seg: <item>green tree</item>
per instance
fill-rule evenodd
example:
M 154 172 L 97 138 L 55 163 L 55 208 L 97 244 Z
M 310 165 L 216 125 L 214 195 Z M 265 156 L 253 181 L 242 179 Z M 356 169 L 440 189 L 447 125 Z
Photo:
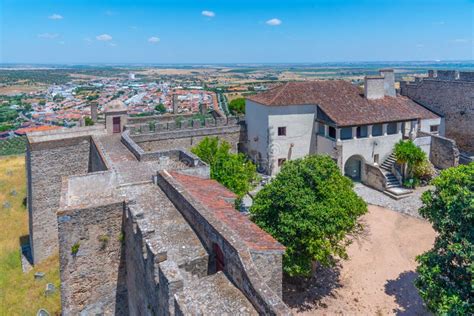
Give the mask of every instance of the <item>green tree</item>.
M 431 250 L 416 258 L 419 264 L 417 271 L 419 275 L 415 282 L 421 296 L 430 310 L 436 314 L 443 315 L 474 315 L 473 279 L 474 265 L 473 261 L 474 257 L 474 163 L 447 169 L 441 172 L 440 176 L 433 180 L 435 190 L 425 192 L 422 197 L 423 205 L 420 209 L 420 214 L 431 222 L 437 234 L 434 246 Z
M 163 114 L 167 112 L 166 107 L 161 103 L 156 106 L 155 107 L 155 111 L 159 112 L 159 113 Z
M 94 120 L 93 122 L 92 118 L 88 117 L 85 117 L 85 125 L 88 126 L 93 126 L 94 124 Z
M 230 111 L 234 114 L 245 114 L 245 98 L 236 98 L 229 103 L 229 107 Z
M 397 162 L 402 165 L 402 171 L 404 180 L 405 179 L 413 175 L 413 169 L 417 166 L 423 163 L 427 158 L 425 153 L 422 149 L 417 146 L 410 140 L 405 141 L 401 140 L 395 144 L 394 152 Z
M 210 166 L 211 178 L 216 180 L 240 197 L 244 195 L 252 188 L 253 184 L 257 178 L 256 166 L 242 154 L 235 154 L 230 152 L 231 146 L 230 144 L 224 141 L 219 142 L 218 137 L 206 137 L 197 145 L 190 150 Z
M 311 276 L 313 264 L 315 260 L 326 267 L 335 264 L 334 257 L 347 258 L 346 247 L 350 242 L 346 235 L 358 232 L 361 228 L 357 218 L 368 211 L 366 204 L 353 190 L 353 182 L 343 175 L 333 160 L 329 156 L 315 155 L 300 159 L 285 162 L 279 174 L 257 194 L 250 210 L 252 219 L 255 223 L 274 237 L 287 248 L 283 260 L 284 271 L 291 276 Z

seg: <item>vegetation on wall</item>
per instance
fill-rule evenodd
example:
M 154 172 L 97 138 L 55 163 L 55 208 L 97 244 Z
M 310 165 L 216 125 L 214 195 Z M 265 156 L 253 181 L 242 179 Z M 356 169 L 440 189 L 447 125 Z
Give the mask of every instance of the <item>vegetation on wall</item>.
M 346 248 L 349 243 L 347 236 L 357 232 L 362 228 L 357 219 L 368 210 L 365 203 L 353 190 L 353 182 L 348 178 L 343 176 L 336 164 L 329 156 L 314 155 L 301 159 L 293 160 L 285 163 L 278 175 L 257 194 L 250 210 L 252 220 L 275 238 L 287 248 L 283 260 L 284 271 L 291 276 L 311 276 L 314 261 L 328 267 L 335 263 L 334 257 L 347 258 Z
M 417 258 L 419 264 L 417 271 L 419 275 L 415 282 L 421 296 L 430 310 L 439 315 L 474 315 L 474 301 L 472 293 L 474 266 L 474 163 L 447 169 L 441 172 L 440 176 L 433 180 L 435 190 L 425 192 L 422 197 L 423 205 L 419 211 L 422 216 L 431 222 L 438 235 L 433 248 Z
M 211 178 L 216 180 L 240 197 L 246 194 L 252 187 L 257 178 L 256 166 L 250 161 L 243 154 L 239 153 L 235 154 L 230 152 L 231 146 L 230 144 L 224 141 L 219 141 L 218 137 L 206 137 L 197 145 L 190 150 L 210 166 Z

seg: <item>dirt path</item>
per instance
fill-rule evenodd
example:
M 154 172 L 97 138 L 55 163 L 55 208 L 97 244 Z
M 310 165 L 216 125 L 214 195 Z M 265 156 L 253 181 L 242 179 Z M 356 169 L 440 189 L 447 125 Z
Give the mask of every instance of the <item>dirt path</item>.
M 368 214 L 363 217 L 366 228 L 365 232 L 348 248 L 349 260 L 342 262 L 336 269 L 328 270 L 320 269 L 306 291 L 302 292 L 300 286 L 293 284 L 286 284 L 284 292 L 285 301 L 292 307 L 294 312 L 305 315 L 388 315 L 392 314 L 403 315 L 427 315 L 413 282 L 416 276 L 415 271 L 416 266 L 415 257 L 425 251 L 431 248 L 436 234 L 432 229 L 430 224 L 425 221 L 379 207 L 370 205 Z

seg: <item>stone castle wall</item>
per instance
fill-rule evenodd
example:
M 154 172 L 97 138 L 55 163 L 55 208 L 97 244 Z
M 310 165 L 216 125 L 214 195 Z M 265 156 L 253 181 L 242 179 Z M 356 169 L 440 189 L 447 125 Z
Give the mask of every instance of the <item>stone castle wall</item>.
M 225 261 L 225 273 L 235 286 L 240 289 L 260 314 L 291 314 L 281 299 L 282 291 L 282 251 L 277 251 L 253 250 L 244 245 L 231 230 L 225 227 L 205 209 L 199 206 L 190 195 L 186 193 L 181 186 L 165 173 L 158 173 L 157 183 L 193 228 L 207 249 L 212 249 L 215 244 L 222 250 Z M 210 259 L 210 273 L 215 273 L 215 264 L 213 255 Z
M 204 126 L 200 120 L 183 121 L 179 124 L 173 121 L 168 123 L 150 122 L 145 124 L 133 125 L 127 126 L 131 137 L 145 152 L 154 152 L 181 148 L 188 150 L 197 144 L 206 137 L 212 137 L 216 136 L 232 145 L 232 151 L 237 152 L 239 146 L 246 143 L 246 132 L 244 122 L 236 117 L 230 117 L 228 118 L 206 119 Z
M 62 314 L 67 315 L 78 315 L 84 313 L 88 315 L 102 314 L 107 315 L 128 315 L 125 257 L 125 250 L 122 229 L 122 221 L 124 210 L 124 202 L 118 201 L 107 204 L 83 208 L 77 208 L 58 212 L 58 226 L 60 251 L 61 296 Z M 77 253 L 73 248 L 77 247 Z
M 26 162 L 27 176 L 29 180 L 28 187 L 28 206 L 30 225 L 30 244 L 33 260 L 35 264 L 43 260 L 56 253 L 58 249 L 58 234 L 56 214 L 59 207 L 61 184 L 61 179 L 68 176 L 87 173 L 89 168 L 88 164 L 90 157 L 90 136 L 70 139 L 54 142 L 32 144 L 28 141 L 27 145 Z
M 438 71 L 430 71 L 428 78 L 418 79 L 413 83 L 405 82 L 401 82 L 401 94 L 407 96 L 417 102 L 425 106 L 431 110 L 445 117 L 446 133 L 446 137 L 455 140 L 460 149 L 469 152 L 474 152 L 474 72 Z

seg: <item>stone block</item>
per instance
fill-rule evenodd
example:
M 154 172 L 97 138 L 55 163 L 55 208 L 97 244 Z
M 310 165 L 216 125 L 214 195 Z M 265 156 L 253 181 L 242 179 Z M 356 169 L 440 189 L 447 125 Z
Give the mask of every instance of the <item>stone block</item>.
M 229 116 L 227 120 L 227 124 L 230 125 L 234 125 L 238 124 L 239 120 L 239 118 L 234 116 Z
M 220 118 L 216 118 L 216 125 L 219 126 L 225 126 L 227 123 L 227 119 L 223 117 L 218 117 Z
M 181 129 L 185 129 L 189 128 L 189 124 L 190 125 L 188 120 L 182 120 L 181 123 Z
M 53 295 L 56 291 L 56 287 L 51 283 L 47 283 L 46 285 L 45 292 L 45 296 L 49 296 Z
M 44 272 L 36 272 L 34 275 L 35 280 L 40 280 L 44 278 L 45 274 Z

